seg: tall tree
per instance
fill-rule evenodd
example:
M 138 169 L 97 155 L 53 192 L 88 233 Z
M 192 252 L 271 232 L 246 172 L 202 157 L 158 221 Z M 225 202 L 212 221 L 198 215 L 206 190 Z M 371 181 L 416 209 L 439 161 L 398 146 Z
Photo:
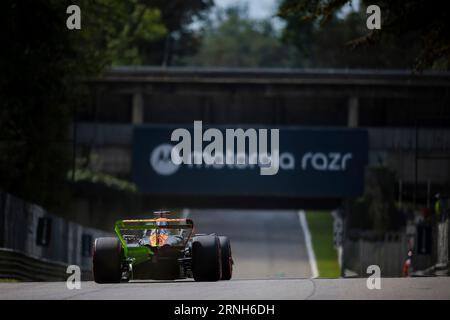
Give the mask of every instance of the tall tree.
M 205 28 L 201 46 L 197 54 L 192 57 L 185 60 L 185 63 L 197 66 L 230 67 L 288 67 L 293 65 L 293 58 L 295 55 L 295 49 L 282 43 L 278 34 L 269 21 L 263 21 L 253 20 L 249 18 L 246 9 L 242 7 L 230 7 L 223 12 L 219 12 L 215 23 L 211 23 Z
M 164 37 L 153 41 L 147 41 L 143 39 L 137 42 L 137 44 L 142 53 L 143 64 L 154 65 L 172 65 L 175 60 L 187 55 L 191 55 L 195 53 L 200 43 L 199 38 L 195 32 L 191 27 L 193 23 L 204 21 L 207 17 L 211 8 L 214 4 L 214 0 L 138 0 L 141 4 L 158 9 L 160 13 L 161 21 L 167 32 Z
M 121 59 L 136 59 L 140 56 L 133 51 L 133 42 L 143 39 L 154 39 L 164 34 L 164 27 L 158 22 L 159 10 L 148 7 L 140 7 L 137 0 L 83 0 L 79 1 L 59 0 L 34 0 L 24 1 L 5 0 L 0 3 L 0 29 L 2 44 L 0 57 L 0 189 L 20 196 L 26 199 L 46 206 L 55 207 L 64 203 L 67 172 L 71 167 L 72 144 L 69 140 L 69 128 L 75 108 L 82 103 L 84 89 L 80 81 L 84 77 L 96 75 L 114 60 Z M 81 30 L 70 30 L 66 29 L 67 7 L 75 3 L 81 7 Z
M 381 8 L 382 26 L 380 30 L 372 30 L 364 29 L 360 35 L 353 38 L 349 45 L 355 47 L 359 47 L 375 43 L 379 45 L 381 50 L 392 50 L 397 53 L 401 47 L 406 44 L 408 49 L 412 49 L 414 53 L 414 67 L 418 69 L 429 68 L 450 69 L 450 12 L 441 8 L 438 4 L 423 0 L 413 0 L 409 1 L 395 0 L 369 1 L 363 0 L 360 6 L 364 14 L 367 6 L 371 4 L 377 5 Z M 287 28 L 291 35 L 298 26 L 310 23 L 316 25 L 325 26 L 336 17 L 336 13 L 345 5 L 351 3 L 351 0 L 282 0 L 279 12 L 280 16 L 287 20 Z M 360 22 L 365 26 L 365 21 Z

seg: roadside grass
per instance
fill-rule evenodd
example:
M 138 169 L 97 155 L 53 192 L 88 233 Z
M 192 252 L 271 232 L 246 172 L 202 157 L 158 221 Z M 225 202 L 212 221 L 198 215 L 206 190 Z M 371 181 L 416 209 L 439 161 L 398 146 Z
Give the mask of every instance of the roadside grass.
M 315 255 L 320 278 L 338 278 L 341 276 L 338 261 L 337 252 L 333 244 L 333 217 L 329 211 L 310 211 L 305 213 L 312 240 L 312 243 Z
M 8 283 L 19 282 L 19 280 L 10 278 L 0 278 L 0 283 Z

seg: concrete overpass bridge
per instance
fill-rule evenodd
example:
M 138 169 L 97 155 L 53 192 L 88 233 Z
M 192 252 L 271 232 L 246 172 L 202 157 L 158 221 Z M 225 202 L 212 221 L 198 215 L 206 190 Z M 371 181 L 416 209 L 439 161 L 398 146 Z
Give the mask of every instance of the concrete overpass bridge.
M 126 149 L 131 145 L 132 127 L 140 125 L 192 124 L 194 120 L 203 120 L 204 124 L 217 125 L 237 124 L 243 125 L 344 127 L 360 127 L 369 129 L 370 150 L 378 161 L 386 159 L 386 153 L 393 154 L 390 161 L 400 171 L 400 178 L 406 181 L 412 181 L 415 175 L 416 157 L 422 162 L 441 161 L 439 172 L 432 173 L 426 168 L 420 168 L 424 179 L 431 176 L 431 180 L 450 180 L 450 173 L 445 165 L 445 159 L 450 149 L 448 129 L 450 125 L 450 73 L 425 72 L 421 74 L 414 74 L 409 71 L 338 70 L 242 69 L 215 69 L 140 67 L 120 67 L 109 70 L 102 78 L 88 80 L 92 102 L 77 114 L 77 143 L 97 148 L 111 148 Z M 126 177 L 129 173 L 130 163 L 125 154 L 117 164 L 108 165 L 107 171 Z M 416 167 L 427 166 L 420 162 Z
M 450 98 L 450 73 L 427 72 L 420 74 L 414 74 L 408 71 L 339 70 L 243 69 L 215 69 L 136 67 L 118 67 L 110 70 L 101 78 L 88 81 L 94 96 L 92 105 L 81 115 L 81 119 L 103 122 L 128 123 L 136 124 L 149 123 L 188 123 L 200 119 L 210 123 L 233 123 L 299 125 L 312 126 L 316 125 L 380 127 L 414 127 L 425 118 L 438 118 L 449 116 L 448 105 Z M 431 126 L 435 126 L 439 123 L 431 121 Z

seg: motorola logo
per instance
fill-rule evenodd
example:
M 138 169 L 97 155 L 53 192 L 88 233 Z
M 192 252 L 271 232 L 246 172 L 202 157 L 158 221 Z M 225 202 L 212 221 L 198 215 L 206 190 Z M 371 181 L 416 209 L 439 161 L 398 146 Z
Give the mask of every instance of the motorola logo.
M 329 153 L 315 152 L 317 153 L 307 152 L 301 158 L 301 170 L 332 171 L 346 171 L 348 168 L 348 164 L 353 158 L 353 153 L 343 153 L 335 152 Z M 173 145 L 169 144 L 160 144 L 154 148 L 150 155 L 149 161 L 151 166 L 156 173 L 160 175 L 167 176 L 175 174 L 179 169 L 181 165 L 177 165 L 173 163 L 171 156 Z M 190 169 L 199 169 L 203 168 L 222 169 L 226 167 L 230 169 L 236 168 L 241 169 L 251 169 L 255 166 L 245 163 L 240 165 L 234 164 L 236 165 L 215 164 L 209 165 L 205 164 L 195 165 L 191 164 L 185 166 Z M 289 152 L 285 152 L 279 155 L 279 168 L 283 170 L 294 170 L 296 166 L 295 156 Z M 243 158 L 256 158 L 256 155 L 246 156 Z
M 179 165 L 174 164 L 171 159 L 171 153 L 173 146 L 170 144 L 161 144 L 153 149 L 149 160 L 150 164 L 153 169 L 157 174 L 166 176 L 174 174 L 179 168 Z

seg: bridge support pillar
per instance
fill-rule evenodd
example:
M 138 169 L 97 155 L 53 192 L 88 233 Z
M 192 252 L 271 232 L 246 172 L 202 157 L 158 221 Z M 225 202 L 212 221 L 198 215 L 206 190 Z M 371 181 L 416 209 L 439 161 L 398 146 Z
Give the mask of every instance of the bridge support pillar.
M 350 96 L 348 102 L 348 127 L 358 127 L 359 123 L 359 100 L 357 96 Z
M 132 124 L 137 125 L 142 124 L 144 119 L 144 104 L 143 93 L 141 92 L 134 92 L 132 96 Z

